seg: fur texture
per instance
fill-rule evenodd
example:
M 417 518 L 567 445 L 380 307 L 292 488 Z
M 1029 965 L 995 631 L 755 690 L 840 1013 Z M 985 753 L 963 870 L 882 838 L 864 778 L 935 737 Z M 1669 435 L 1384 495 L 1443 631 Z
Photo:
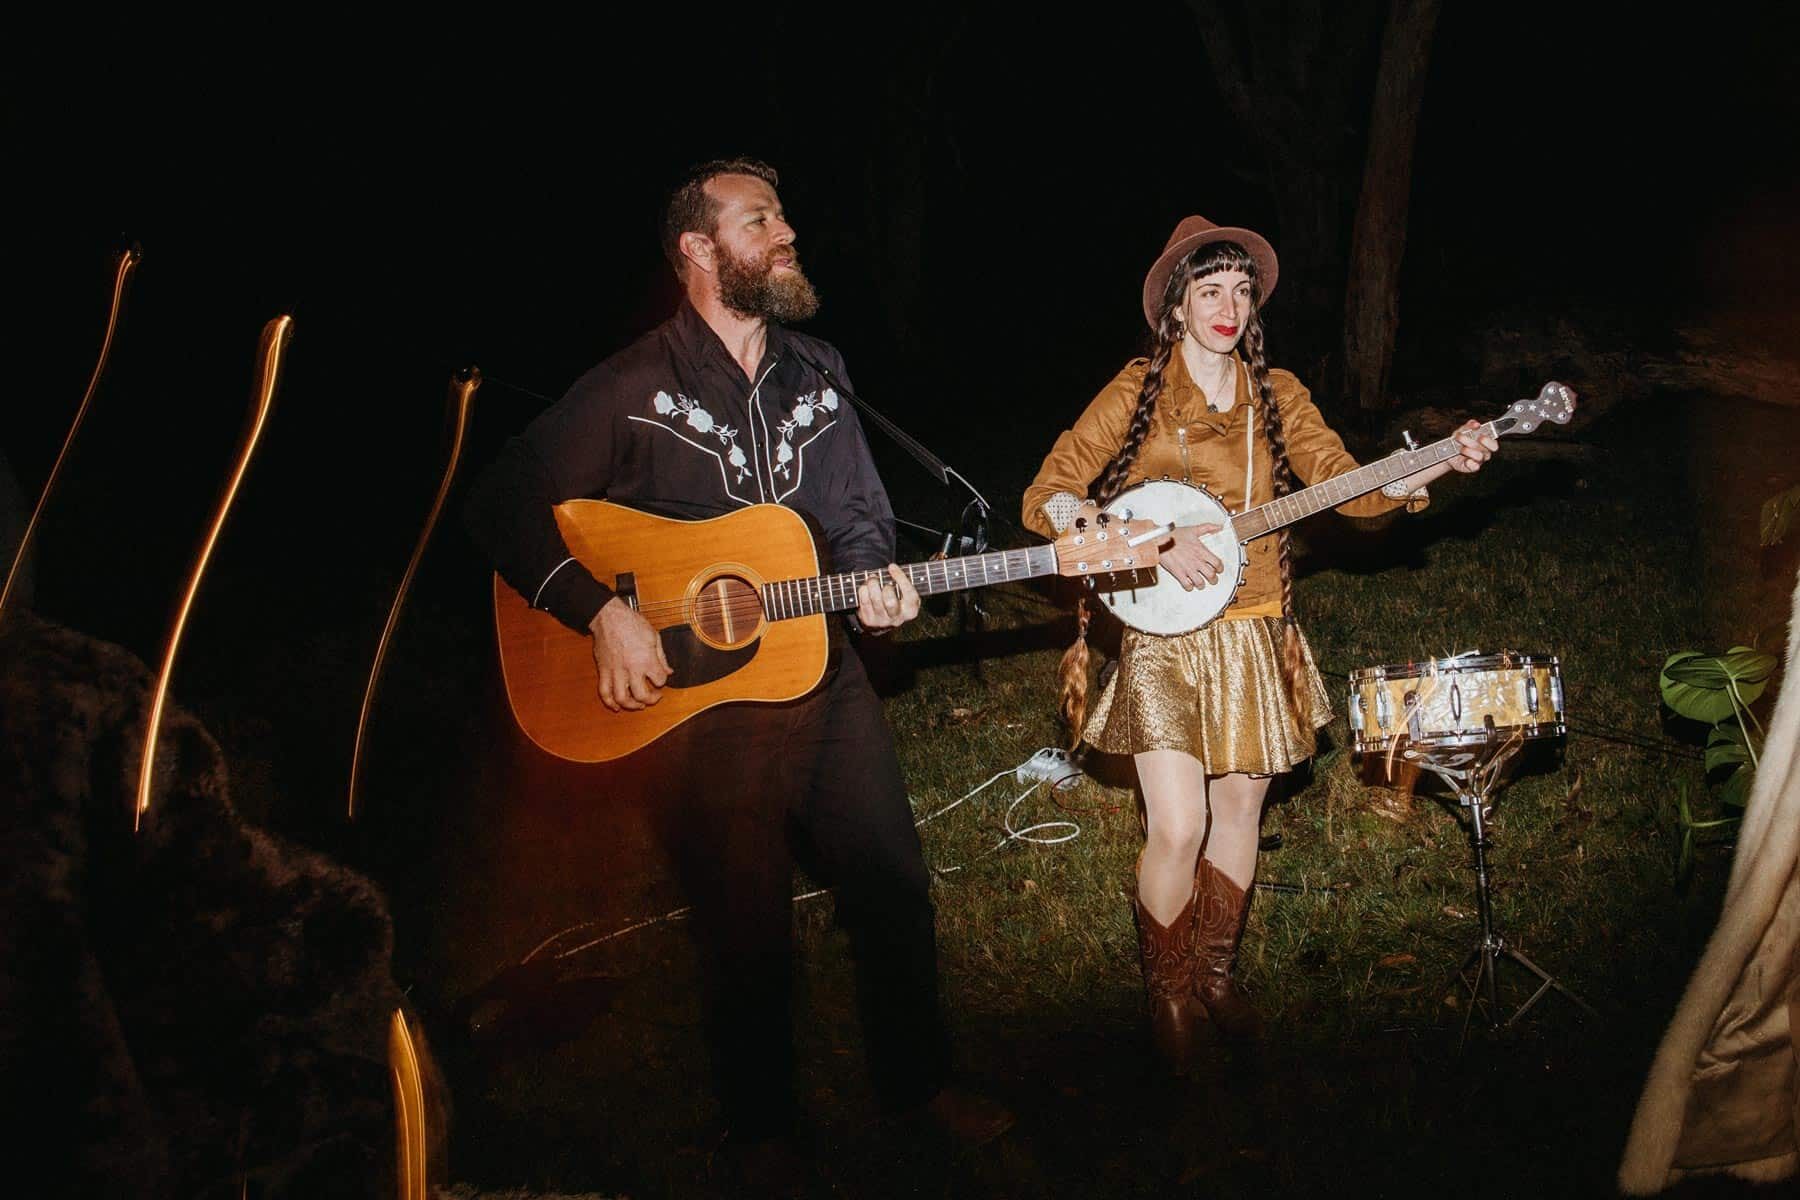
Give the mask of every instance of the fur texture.
M 1738 840 L 1721 917 L 1658 1050 L 1637 1109 L 1619 1173 L 1620 1188 L 1631 1195 L 1657 1192 L 1692 1174 L 1722 1172 L 1759 1183 L 1787 1178 L 1800 1166 L 1795 1034 L 1796 954 L 1800 946 L 1800 762 L 1800 588 L 1796 587 L 1787 654 L 1787 668 Z
M 134 836 L 132 816 L 151 682 L 143 663 L 121 649 L 20 614 L 0 634 L 0 904 L 0 1108 L 23 1119 L 8 1139 L 24 1157 L 10 1177 L 54 1175 L 49 1194 L 238 1197 L 242 1178 L 255 1196 L 391 1196 L 395 1129 L 386 1050 L 387 1022 L 404 1001 L 390 968 L 393 933 L 385 902 L 368 880 L 315 853 L 287 845 L 243 823 L 231 805 L 221 750 L 191 714 L 166 708 L 151 805 Z

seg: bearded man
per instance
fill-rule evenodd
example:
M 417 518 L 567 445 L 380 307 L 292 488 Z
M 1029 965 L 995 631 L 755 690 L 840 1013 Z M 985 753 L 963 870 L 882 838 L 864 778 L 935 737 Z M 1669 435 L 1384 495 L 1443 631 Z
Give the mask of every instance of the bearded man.
M 796 702 L 722 704 L 687 721 L 645 751 L 669 783 L 664 825 L 712 958 L 709 1017 L 724 1117 L 734 1143 L 786 1147 L 796 1121 L 791 1004 L 791 832 L 803 834 L 810 868 L 835 888 L 837 916 L 852 942 L 871 1074 L 883 1102 L 895 1111 L 920 1110 L 960 1142 L 984 1142 L 1011 1123 L 1004 1109 L 947 1085 L 950 1053 L 938 1003 L 934 913 L 913 816 L 881 706 L 845 633 L 884 635 L 918 614 L 919 596 L 893 559 L 894 517 L 853 408 L 836 388 L 849 386 L 841 357 L 831 345 L 783 327 L 814 315 L 819 301 L 801 268 L 771 167 L 736 158 L 694 167 L 664 210 L 663 247 L 685 290 L 674 317 L 578 379 L 566 396 L 509 443 L 470 494 L 469 527 L 504 579 L 532 604 L 592 638 L 600 699 L 613 710 L 657 704 L 671 669 L 650 623 L 570 555 L 551 512 L 559 501 L 594 496 L 667 516 L 708 519 L 757 503 L 779 503 L 807 513 L 822 532 L 833 570 L 887 570 L 887 580 L 862 584 L 853 618 L 832 625 L 832 669 L 812 692 Z

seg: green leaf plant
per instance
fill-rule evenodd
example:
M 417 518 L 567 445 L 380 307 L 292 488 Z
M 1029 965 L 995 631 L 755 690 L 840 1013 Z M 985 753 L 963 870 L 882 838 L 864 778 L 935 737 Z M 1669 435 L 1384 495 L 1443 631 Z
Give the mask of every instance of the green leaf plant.
M 1771 497 L 1765 501 L 1760 516 L 1759 543 L 1764 549 L 1776 545 L 1787 537 L 1800 517 L 1800 485 Z
M 1658 682 L 1664 704 L 1679 716 L 1710 725 L 1704 759 L 1706 774 L 1728 771 L 1717 793 L 1720 804 L 1735 812 L 1718 820 L 1695 820 L 1685 781 L 1678 787 L 1677 818 L 1681 836 L 1677 868 L 1677 879 L 1684 882 L 1692 868 L 1696 833 L 1739 823 L 1746 805 L 1765 734 L 1750 706 L 1762 695 L 1779 662 L 1775 655 L 1738 645 L 1722 655 L 1705 655 L 1694 650 L 1672 654 L 1664 663 Z

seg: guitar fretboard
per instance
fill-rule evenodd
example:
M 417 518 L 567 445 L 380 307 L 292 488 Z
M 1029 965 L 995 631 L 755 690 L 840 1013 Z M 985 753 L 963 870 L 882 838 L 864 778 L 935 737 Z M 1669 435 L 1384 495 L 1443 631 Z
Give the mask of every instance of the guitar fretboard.
M 1231 520 L 1231 527 L 1240 542 L 1247 542 L 1324 510 L 1344 503 L 1455 456 L 1461 450 L 1455 436 L 1413 450 L 1399 453 L 1257 507 Z M 1519 423 L 1515 417 L 1503 416 L 1480 427 L 1476 433 L 1502 436 Z
M 1041 546 L 902 565 L 901 569 L 921 595 L 968 589 L 1055 573 L 1057 562 L 1054 545 Z M 886 570 L 867 570 L 771 582 L 760 588 L 766 617 L 777 620 L 851 609 L 857 606 L 857 588 L 863 581 L 888 579 Z

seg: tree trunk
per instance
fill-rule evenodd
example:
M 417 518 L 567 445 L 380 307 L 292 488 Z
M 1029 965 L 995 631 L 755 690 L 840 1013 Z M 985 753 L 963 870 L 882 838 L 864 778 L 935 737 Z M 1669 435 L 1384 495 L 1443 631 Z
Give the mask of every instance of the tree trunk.
M 1341 346 L 1341 302 L 1347 277 L 1345 229 L 1350 219 L 1350 185 L 1362 160 L 1360 131 L 1341 115 L 1359 108 L 1382 8 L 1375 0 L 1189 0 L 1218 90 L 1263 157 L 1278 228 L 1266 231 L 1282 260 L 1282 281 L 1271 348 L 1278 361 L 1300 373 L 1319 393 L 1330 394 L 1337 371 L 1334 361 Z M 1232 224 L 1234 214 L 1206 211 L 1212 219 Z
M 1362 187 L 1352 233 L 1345 301 L 1343 356 L 1345 391 L 1357 409 L 1366 413 L 1392 407 L 1388 386 L 1398 323 L 1398 292 L 1409 208 L 1412 160 L 1432 38 L 1442 0 L 1392 0 L 1383 35 L 1372 106 Z

